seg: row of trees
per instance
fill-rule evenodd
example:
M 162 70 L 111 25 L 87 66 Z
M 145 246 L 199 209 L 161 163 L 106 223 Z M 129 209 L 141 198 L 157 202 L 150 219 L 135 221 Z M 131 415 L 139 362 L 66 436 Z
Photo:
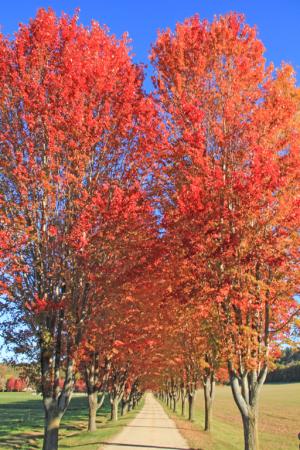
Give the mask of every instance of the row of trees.
M 299 106 L 299 92 L 295 89 L 293 72 L 289 66 L 282 66 L 274 76 L 273 67 L 266 67 L 263 55 L 263 46 L 257 39 L 255 30 L 244 24 L 242 16 L 232 15 L 215 20 L 212 25 L 195 17 L 176 27 L 175 33 L 167 32 L 162 34 L 153 48 L 152 58 L 156 71 L 156 84 L 163 110 L 168 121 L 172 142 L 169 169 L 172 182 L 170 197 L 164 218 L 167 243 L 171 246 L 172 268 L 177 267 L 171 291 L 191 310 L 190 321 L 186 312 L 181 307 L 178 314 L 183 314 L 178 330 L 188 351 L 186 364 L 189 368 L 194 360 L 204 386 L 206 413 L 205 428 L 209 429 L 215 372 L 222 360 L 227 362 L 233 396 L 243 420 L 246 449 L 257 448 L 257 409 L 259 393 L 266 377 L 269 357 L 279 333 L 297 310 L 293 296 L 298 293 L 299 279 L 298 254 L 299 232 L 299 130 L 296 117 Z M 205 360 L 199 372 L 199 358 Z
M 110 394 L 113 420 L 117 418 L 119 402 L 124 409 L 133 402 L 138 392 L 150 387 L 175 405 L 180 392 L 183 410 L 188 397 L 191 420 L 195 391 L 201 382 L 204 387 L 206 410 L 205 429 L 210 430 L 215 380 L 229 375 L 233 396 L 242 416 L 246 449 L 257 449 L 257 401 L 273 354 L 297 313 L 299 228 L 299 95 L 291 66 L 284 65 L 276 71 L 265 64 L 263 45 L 241 15 L 230 14 L 208 23 L 196 16 L 159 35 L 152 49 L 154 92 L 147 95 L 143 90 L 143 67 L 132 64 L 127 37 L 118 40 L 95 22 L 88 28 L 77 25 L 77 16 L 57 18 L 53 11 L 41 10 L 28 25 L 21 25 L 13 40 L 0 39 L 0 280 L 2 317 L 6 340 L 29 359 L 40 361 L 40 379 L 45 415 L 44 450 L 57 450 L 59 424 L 73 394 L 76 372 L 86 379 L 90 414 L 89 429 L 94 431 L 96 413 L 106 393 Z
M 300 363 L 296 363 L 288 366 L 278 367 L 267 375 L 267 382 L 270 383 L 284 383 L 299 382 L 300 380 Z

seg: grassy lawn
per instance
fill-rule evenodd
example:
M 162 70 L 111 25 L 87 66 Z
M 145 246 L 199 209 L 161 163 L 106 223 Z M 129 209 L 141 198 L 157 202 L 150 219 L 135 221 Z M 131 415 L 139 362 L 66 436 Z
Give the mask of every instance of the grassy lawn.
M 203 431 L 204 419 L 204 408 L 203 391 L 198 391 L 195 403 L 195 421 L 192 425 L 186 420 L 179 416 L 179 404 L 178 407 L 178 413 L 176 416 L 168 411 L 176 423 L 181 432 L 186 438 L 193 449 L 202 450 L 240 450 L 243 446 L 243 441 L 242 424 L 239 412 L 233 401 L 230 388 L 226 386 L 218 386 L 217 389 L 214 409 L 213 426 L 213 431 L 209 434 Z M 300 431 L 300 383 L 287 384 L 265 385 L 261 395 L 260 408 L 259 429 L 260 445 L 263 450 L 294 450 L 298 448 L 299 444 L 297 436 Z
M 40 449 L 42 445 L 43 425 L 43 410 L 40 396 L 27 393 L 0 393 L 0 450 L 14 449 L 29 450 Z M 97 450 L 102 442 L 104 442 L 122 429 L 134 416 L 142 406 L 142 401 L 136 410 L 129 413 L 120 419 L 116 424 L 109 421 L 110 410 L 108 400 L 98 413 L 97 424 L 98 422 L 98 430 L 93 433 L 86 432 L 88 412 L 87 409 L 87 398 L 83 395 L 74 396 L 66 413 L 62 421 L 60 433 L 59 449 L 62 450 L 70 449 L 75 450 Z

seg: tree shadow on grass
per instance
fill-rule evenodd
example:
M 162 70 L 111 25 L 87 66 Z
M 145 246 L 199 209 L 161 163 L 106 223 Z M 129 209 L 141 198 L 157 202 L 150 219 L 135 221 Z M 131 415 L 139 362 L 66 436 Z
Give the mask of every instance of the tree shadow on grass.
M 60 440 L 59 447 L 60 450 L 64 450 L 71 449 L 75 447 L 83 450 L 98 449 L 100 445 L 101 441 L 112 438 L 111 436 L 119 432 L 126 425 L 137 412 L 136 410 L 130 413 L 123 416 L 120 416 L 118 422 L 113 422 L 109 420 L 109 415 L 110 409 L 108 404 L 105 409 L 102 409 L 100 414 L 97 415 L 97 431 L 93 433 L 86 432 L 86 422 L 83 432 L 76 432 L 72 435 L 65 436 Z
M 5 402 L 5 395 L 1 398 L 0 409 L 0 449 L 5 448 L 17 449 L 21 450 L 37 449 L 41 447 L 41 440 L 43 436 L 43 428 L 44 412 L 41 397 L 28 394 L 28 398 L 24 398 L 25 394 L 21 393 L 18 401 L 18 393 L 13 393 L 13 395 L 7 396 L 7 402 Z M 71 401 L 68 409 L 62 420 L 60 431 L 60 437 L 70 437 L 81 433 L 86 429 L 88 413 L 86 396 L 74 396 Z M 107 414 L 110 409 L 109 401 L 107 400 L 98 415 L 98 419 L 101 423 L 107 420 Z
M 41 397 L 30 394 L 24 394 L 12 393 L 15 395 L 0 396 L 0 450 L 4 449 L 33 450 L 40 449 L 42 445 L 44 412 Z M 118 422 L 109 422 L 110 405 L 108 396 L 97 415 L 98 434 L 84 433 L 87 429 L 88 409 L 88 405 L 87 396 L 82 396 L 74 396 L 71 401 L 68 409 L 62 420 L 59 435 L 59 448 L 60 450 L 80 447 L 87 450 L 98 447 L 101 440 L 105 439 L 116 432 L 128 423 L 128 415 L 121 417 Z

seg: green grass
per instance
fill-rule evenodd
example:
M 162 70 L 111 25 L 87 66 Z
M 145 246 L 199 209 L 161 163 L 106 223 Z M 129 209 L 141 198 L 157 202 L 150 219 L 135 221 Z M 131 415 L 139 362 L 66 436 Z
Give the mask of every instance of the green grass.
M 239 412 L 233 400 L 230 388 L 226 386 L 218 386 L 217 389 L 213 417 L 213 430 L 209 433 L 203 432 L 204 418 L 204 409 L 203 390 L 198 391 L 195 403 L 195 422 L 191 425 L 186 419 L 182 419 L 179 414 L 179 404 L 176 417 L 168 409 L 168 412 L 174 419 L 181 431 L 188 441 L 192 448 L 199 450 L 240 450 L 243 446 L 243 437 L 242 424 Z M 265 385 L 262 390 L 259 412 L 259 430 L 260 448 L 264 450 L 294 450 L 298 448 L 299 444 L 297 436 L 300 431 L 300 383 Z
M 0 450 L 7 450 L 12 449 L 29 450 L 40 449 L 42 445 L 43 427 L 43 408 L 40 396 L 28 393 L 0 393 Z M 69 449 L 76 450 L 95 450 L 99 448 L 100 444 L 110 438 L 117 433 L 135 416 L 137 412 L 142 406 L 143 402 L 140 403 L 139 407 L 125 416 L 115 423 L 109 421 L 110 411 L 109 403 L 107 400 L 99 412 L 98 410 L 97 420 L 98 430 L 93 433 L 86 432 L 88 415 L 87 404 L 87 397 L 83 395 L 75 395 L 72 399 L 69 408 L 64 416 L 61 424 L 59 444 L 59 450 L 65 450 Z

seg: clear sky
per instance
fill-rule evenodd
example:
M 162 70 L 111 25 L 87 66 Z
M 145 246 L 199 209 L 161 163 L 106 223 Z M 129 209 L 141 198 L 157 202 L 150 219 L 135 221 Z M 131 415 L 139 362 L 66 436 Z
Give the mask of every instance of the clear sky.
M 273 61 L 277 66 L 283 61 L 291 63 L 298 74 L 298 85 L 300 77 L 300 0 L 144 0 L 28 0 L 8 0 L 1 2 L 0 28 L 4 34 L 11 34 L 16 31 L 19 22 L 27 22 L 29 18 L 34 16 L 39 7 L 52 7 L 59 15 L 62 11 L 72 14 L 77 7 L 81 9 L 80 18 L 81 23 L 88 24 L 92 18 L 108 26 L 113 33 L 120 37 L 126 30 L 133 40 L 133 51 L 135 55 L 135 61 L 147 63 L 150 46 L 155 39 L 157 30 L 168 27 L 173 28 L 177 21 L 181 21 L 197 12 L 203 18 L 212 19 L 215 14 L 221 14 L 231 11 L 243 12 L 246 16 L 247 22 L 251 25 L 258 25 L 259 35 L 267 50 L 266 54 L 268 61 Z M 149 90 L 150 86 L 149 80 L 146 86 Z

